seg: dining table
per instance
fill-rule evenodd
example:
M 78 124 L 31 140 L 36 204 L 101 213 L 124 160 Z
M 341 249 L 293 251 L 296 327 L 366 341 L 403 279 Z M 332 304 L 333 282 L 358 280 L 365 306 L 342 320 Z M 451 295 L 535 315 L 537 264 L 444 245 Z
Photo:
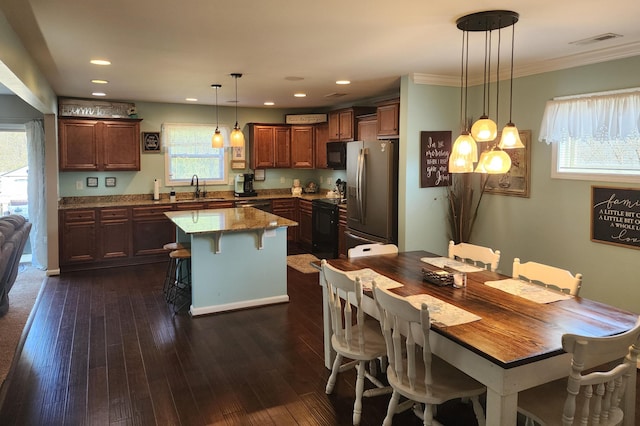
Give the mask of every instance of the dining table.
M 536 284 L 519 282 L 498 272 L 472 267 L 427 251 L 409 251 L 397 253 L 356 258 L 327 259 L 329 264 L 361 279 L 364 294 L 362 308 L 367 315 L 380 319 L 371 290 L 372 281 L 409 300 L 417 306 L 424 302 L 429 306 L 431 317 L 430 345 L 433 353 L 486 386 L 486 425 L 515 426 L 517 421 L 518 392 L 568 376 L 572 356 L 564 352 L 561 345 L 561 336 L 566 333 L 598 337 L 615 335 L 632 329 L 639 315 L 604 303 L 548 289 Z M 330 370 L 335 354 L 331 347 L 331 328 L 324 278 L 320 272 L 320 284 L 323 288 L 324 365 Z M 635 418 L 636 374 L 630 374 L 623 403 L 625 412 L 624 425 L 632 426 Z M 458 288 L 451 285 L 439 285 L 437 280 L 425 281 L 435 273 L 450 272 L 457 269 L 466 271 L 466 286 Z M 585 368 L 593 367 L 613 360 L 600 357 Z

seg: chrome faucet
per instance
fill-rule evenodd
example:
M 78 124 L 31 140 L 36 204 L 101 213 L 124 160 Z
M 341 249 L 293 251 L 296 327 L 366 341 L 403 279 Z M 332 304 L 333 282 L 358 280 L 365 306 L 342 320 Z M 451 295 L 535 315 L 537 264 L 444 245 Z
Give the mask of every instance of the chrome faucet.
M 196 188 L 194 194 L 195 199 L 199 198 L 200 194 L 199 181 L 198 177 L 195 173 L 192 177 L 190 186 L 191 185 L 192 187 L 194 184 L 194 178 L 195 180 L 195 184 Z

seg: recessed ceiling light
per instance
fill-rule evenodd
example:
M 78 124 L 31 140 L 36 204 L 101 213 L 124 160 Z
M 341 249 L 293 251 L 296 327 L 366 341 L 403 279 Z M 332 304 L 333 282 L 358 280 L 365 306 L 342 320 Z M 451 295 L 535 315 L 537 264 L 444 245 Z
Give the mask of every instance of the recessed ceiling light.
M 304 93 L 296 93 L 295 92 L 294 97 L 303 98 L 301 97 L 306 97 L 306 94 Z
M 107 60 L 98 59 L 94 59 L 89 62 L 95 65 L 111 65 L 111 62 Z
M 196 102 L 199 100 L 196 98 L 185 98 L 186 101 L 191 102 Z
M 106 94 L 102 92 L 93 92 L 92 95 L 95 96 L 103 97 L 107 95 Z
M 91 82 L 95 84 L 107 84 L 108 82 L 107 80 L 97 79 L 92 79 Z
M 267 106 L 271 106 L 275 105 L 275 103 L 271 101 L 268 101 L 264 102 L 264 105 Z
M 342 85 L 347 85 L 352 83 L 348 80 L 339 80 L 335 82 L 337 83 L 335 84 Z

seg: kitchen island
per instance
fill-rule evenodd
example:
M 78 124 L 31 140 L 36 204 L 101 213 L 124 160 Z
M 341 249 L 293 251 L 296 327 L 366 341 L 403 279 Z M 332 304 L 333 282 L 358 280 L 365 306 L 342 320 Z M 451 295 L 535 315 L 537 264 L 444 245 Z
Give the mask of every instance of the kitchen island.
M 297 226 L 297 222 L 253 208 L 226 208 L 220 209 L 173 211 L 164 213 L 177 227 L 177 241 L 191 243 L 192 302 L 190 312 L 194 316 L 277 303 L 288 302 L 286 265 L 287 245 L 287 226 Z

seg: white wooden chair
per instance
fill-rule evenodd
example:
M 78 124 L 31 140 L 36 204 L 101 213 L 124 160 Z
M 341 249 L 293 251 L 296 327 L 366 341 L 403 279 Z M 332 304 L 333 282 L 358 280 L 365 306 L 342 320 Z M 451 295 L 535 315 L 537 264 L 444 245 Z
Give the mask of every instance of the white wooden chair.
M 348 250 L 348 258 L 355 258 L 369 256 L 373 255 L 392 254 L 398 254 L 398 247 L 393 244 L 389 244 L 373 243 L 371 244 L 365 244 L 356 246 Z
M 366 370 L 367 362 L 375 360 L 386 355 L 386 348 L 379 324 L 375 319 L 365 316 L 364 310 L 360 308 L 362 300 L 362 286 L 359 278 L 352 280 L 344 272 L 333 267 L 323 259 L 321 265 L 327 291 L 332 330 L 331 343 L 337 354 L 326 387 L 326 393 L 331 394 L 335 385 L 337 374 L 353 367 L 357 368 L 356 391 L 356 396 L 353 413 L 353 425 L 359 424 L 362 410 L 362 397 L 376 396 L 385 393 L 390 393 L 392 389 L 386 386 Z M 369 379 L 377 388 L 364 391 L 364 378 Z M 342 364 L 344 357 L 354 361 Z M 353 322 L 353 313 L 356 309 L 355 324 Z
M 573 275 L 567 270 L 535 262 L 531 262 L 521 263 L 519 258 L 515 258 L 513 264 L 513 270 L 512 277 L 539 284 L 549 287 L 554 288 L 572 295 L 578 295 L 581 288 L 582 278 L 582 274 L 578 273 Z
M 405 299 L 377 286 L 374 281 L 373 289 L 380 316 L 380 322 L 385 340 L 389 365 L 387 369 L 387 377 L 393 392 L 383 424 L 387 426 L 392 424 L 393 414 L 397 412 L 400 395 L 425 405 L 424 411 L 420 413 L 425 426 L 435 424 L 433 419 L 435 406 L 456 398 L 469 398 L 472 402 L 474 411 L 479 425 L 485 425 L 484 413 L 478 397 L 487 391 L 485 386 L 460 371 L 432 353 L 429 343 L 430 321 L 428 306 L 424 303 L 419 310 Z M 416 344 L 416 338 L 423 343 L 422 348 Z
M 636 374 L 636 364 L 640 349 L 640 318 L 634 328 L 622 334 L 608 337 L 588 337 L 572 334 L 562 335 L 562 347 L 568 353 L 573 354 L 568 377 L 521 392 L 518 396 L 519 411 L 527 417 L 527 425 L 531 425 L 533 420 L 541 425 L 571 425 L 576 424 L 610 426 L 621 424 L 625 415 L 619 401 L 624 400 L 627 378 Z M 601 359 L 618 359 L 618 361 L 594 369 L 583 371 L 585 366 L 599 363 Z M 626 403 L 637 404 L 627 398 Z
M 491 248 L 465 243 L 460 243 L 456 245 L 453 241 L 449 241 L 448 252 L 448 257 L 452 259 L 456 259 L 472 263 L 477 266 L 480 266 L 489 270 L 495 271 L 497 270 L 501 254 L 499 250 L 492 250 Z

